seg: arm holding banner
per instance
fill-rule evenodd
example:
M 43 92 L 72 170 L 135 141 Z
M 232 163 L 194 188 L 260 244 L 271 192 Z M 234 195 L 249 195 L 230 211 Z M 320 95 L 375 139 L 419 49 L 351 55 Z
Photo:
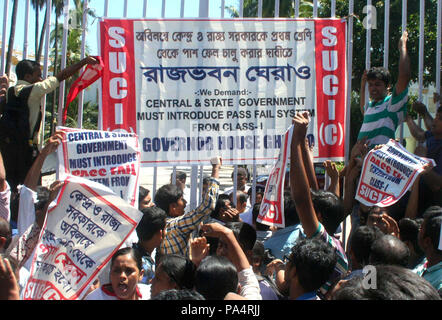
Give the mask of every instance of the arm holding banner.
M 409 128 L 411 134 L 417 141 L 421 142 L 425 141 L 425 131 L 418 126 L 414 121 L 411 116 L 407 115 L 406 118 L 406 122 Z
M 296 207 L 302 226 L 307 237 L 313 236 L 316 232 L 319 226 L 319 222 L 316 215 L 310 193 L 310 189 L 302 155 L 302 146 L 305 142 L 305 136 L 308 124 L 308 116 L 305 112 L 304 114 L 298 114 L 293 118 L 294 128 L 291 145 L 290 172 L 290 186 L 292 197 L 296 204 Z
M 41 169 L 47 156 L 56 150 L 58 146 L 62 140 L 62 136 L 60 131 L 56 131 L 49 139 L 48 142 L 35 160 L 31 168 L 28 172 L 24 182 L 25 186 L 34 191 L 35 191 L 38 185 Z
M 88 64 L 98 64 L 99 62 L 97 59 L 91 56 L 88 56 L 79 62 L 64 69 L 59 72 L 56 76 L 59 82 L 63 81 L 71 77 L 83 67 Z
M 47 214 L 47 210 L 50 203 L 54 200 L 58 193 L 64 182 L 56 181 L 51 185 L 50 190 L 50 194 L 49 199 L 42 210 L 36 210 L 36 214 L 35 221 L 22 235 L 13 239 L 6 252 L 8 258 L 16 264 L 18 269 L 22 267 L 30 257 L 36 246 L 39 240 L 40 231 L 43 227 Z
M 424 171 L 421 172 L 417 177 L 415 181 L 411 190 L 410 197 L 409 197 L 405 213 L 405 218 L 415 219 L 418 213 L 419 195 L 419 188 L 420 180 L 422 176 L 424 173 L 428 173 L 433 167 L 432 167 L 431 163 L 428 164 L 424 166 Z
M 423 103 L 417 101 L 413 103 L 412 107 L 422 118 L 423 119 L 427 130 L 431 130 L 431 128 L 433 124 L 433 119 L 431 115 L 428 111 L 426 107 Z

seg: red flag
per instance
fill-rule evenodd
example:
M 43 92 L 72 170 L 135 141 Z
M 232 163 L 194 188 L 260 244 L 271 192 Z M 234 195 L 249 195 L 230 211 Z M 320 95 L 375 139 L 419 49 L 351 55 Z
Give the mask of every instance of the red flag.
M 94 65 L 89 64 L 84 71 L 77 80 L 73 83 L 67 96 L 66 104 L 64 109 L 63 116 L 63 126 L 66 122 L 67 112 L 69 104 L 75 99 L 79 92 L 90 86 L 92 84 L 97 80 L 102 77 L 104 66 L 103 59 L 99 56 L 94 56 L 99 62 L 99 64 L 92 64 Z

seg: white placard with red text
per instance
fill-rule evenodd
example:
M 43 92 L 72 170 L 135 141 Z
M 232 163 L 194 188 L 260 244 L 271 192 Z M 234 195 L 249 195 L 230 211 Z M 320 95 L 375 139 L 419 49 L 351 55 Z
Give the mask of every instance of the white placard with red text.
M 136 20 L 103 19 L 99 26 L 101 54 L 105 65 L 101 88 L 100 121 L 101 128 L 106 131 L 123 130 L 137 134 L 140 140 L 141 164 L 146 166 L 208 164 L 214 154 L 220 156 L 225 164 L 273 164 L 277 158 L 286 131 L 296 111 L 310 111 L 312 121 L 307 136 L 315 145 L 314 154 L 317 162 L 326 159 L 338 161 L 345 157 L 346 68 L 346 22 L 339 19 L 153 19 Z
M 61 131 L 63 135 L 63 142 L 58 146 L 59 171 L 59 179 L 64 180 L 66 175 L 73 175 L 88 179 L 95 182 L 101 183 L 112 190 L 123 199 L 133 206 L 138 206 L 139 181 L 140 163 L 140 153 L 137 134 L 120 132 L 111 132 L 70 128 L 64 127 L 57 127 L 57 130 Z
M 24 300 L 75 300 L 83 297 L 98 274 L 124 242 L 127 237 L 133 232 L 142 216 L 140 212 L 103 185 L 81 178 L 69 176 L 57 197 L 56 202 L 48 211 L 48 215 L 41 232 L 40 237 L 33 260 L 30 277 L 27 283 L 24 293 Z
M 434 160 L 420 157 L 408 152 L 402 145 L 394 140 L 390 139 L 388 143 L 377 150 L 371 150 L 365 157 L 357 190 L 356 199 L 363 204 L 369 206 L 373 206 L 386 207 L 395 204 L 412 186 L 419 173 L 423 171 L 423 166 L 431 162 L 434 167 L 435 163 Z
M 285 228 L 284 203 L 284 188 L 287 164 L 288 164 L 290 153 L 290 149 L 294 126 L 292 125 L 286 132 L 284 136 L 284 141 L 277 160 L 271 172 L 267 181 L 257 221 L 263 224 L 280 228 Z

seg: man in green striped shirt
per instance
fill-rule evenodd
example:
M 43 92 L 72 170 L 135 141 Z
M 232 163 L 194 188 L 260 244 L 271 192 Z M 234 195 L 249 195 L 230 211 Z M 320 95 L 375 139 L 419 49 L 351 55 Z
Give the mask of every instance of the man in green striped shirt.
M 399 49 L 400 55 L 398 80 L 393 88 L 391 96 L 388 92 L 390 80 L 390 75 L 389 71 L 381 67 L 375 67 L 363 73 L 361 84 L 361 111 L 364 116 L 363 123 L 358 136 L 358 141 L 367 136 L 367 143 L 370 148 L 380 144 L 385 144 L 391 139 L 395 139 L 395 133 L 397 128 L 405 119 L 408 96 L 408 86 L 411 74 L 410 67 L 410 60 L 407 51 L 407 44 L 408 34 L 406 30 L 402 35 L 399 42 Z M 370 100 L 367 104 L 365 101 L 365 87 L 367 82 Z

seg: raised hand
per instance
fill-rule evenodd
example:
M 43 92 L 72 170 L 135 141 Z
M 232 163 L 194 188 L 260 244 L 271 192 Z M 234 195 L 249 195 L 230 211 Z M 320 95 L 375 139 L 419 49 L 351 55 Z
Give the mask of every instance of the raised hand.
M 197 267 L 203 259 L 209 254 L 210 248 L 210 244 L 207 243 L 207 238 L 205 237 L 197 237 L 199 238 L 191 239 L 190 241 L 189 259 L 193 262 Z
M 293 119 L 292 122 L 294 125 L 294 129 L 292 141 L 296 144 L 303 143 L 305 143 L 305 140 L 307 129 L 309 122 L 309 114 L 308 112 L 304 112 L 302 113 L 297 113 Z

